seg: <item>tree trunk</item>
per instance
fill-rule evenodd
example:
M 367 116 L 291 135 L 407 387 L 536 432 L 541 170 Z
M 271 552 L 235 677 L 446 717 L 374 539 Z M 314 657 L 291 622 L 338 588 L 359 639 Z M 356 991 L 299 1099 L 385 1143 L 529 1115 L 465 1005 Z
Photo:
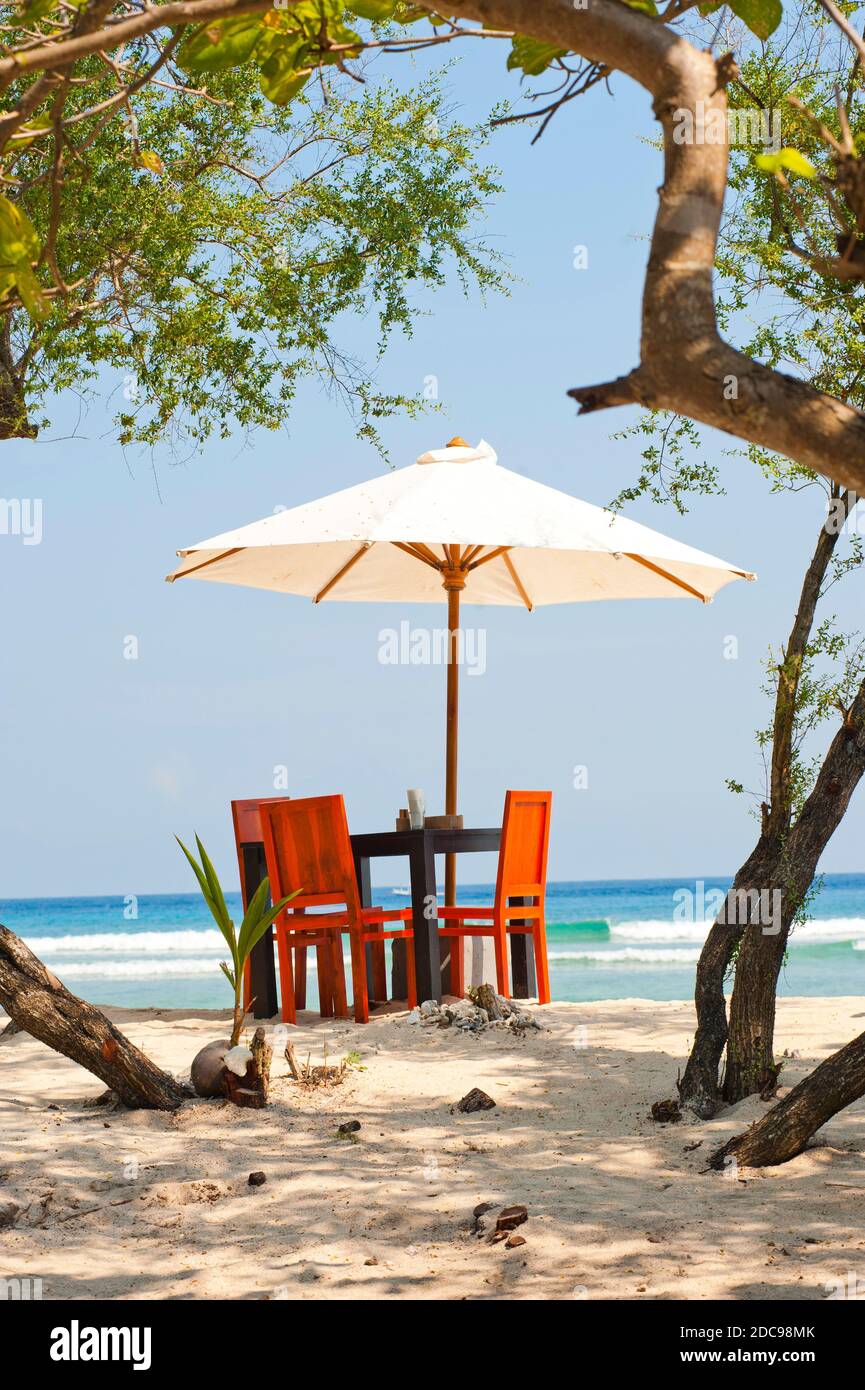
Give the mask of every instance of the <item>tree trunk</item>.
M 761 837 L 752 854 L 739 871 L 725 900 L 724 907 L 710 930 L 700 956 L 696 973 L 695 1002 L 698 1022 L 694 1040 L 683 1077 L 678 1083 L 680 1103 L 702 1118 L 712 1118 L 720 1102 L 719 1069 L 728 1034 L 724 982 L 746 926 L 735 909 L 737 894 L 751 890 L 771 877 L 771 867 L 777 856 L 777 849 Z
M 865 1032 L 822 1063 L 746 1132 L 732 1139 L 711 1157 L 710 1167 L 723 1168 L 728 1157 L 733 1156 L 741 1164 L 753 1167 L 769 1166 L 785 1162 L 802 1152 L 808 1141 L 830 1118 L 865 1094 Z
M 802 586 L 790 634 L 777 669 L 768 805 L 763 804 L 761 837 L 751 856 L 738 872 L 718 920 L 710 930 L 698 963 L 695 996 L 698 1024 L 693 1046 L 679 1089 L 682 1103 L 704 1119 L 713 1116 L 720 1100 L 718 1073 L 725 1044 L 727 1051 L 723 1098 L 731 1101 L 766 1088 L 774 1078 L 773 1040 L 777 981 L 792 920 L 813 879 L 820 855 L 845 809 L 856 780 L 850 782 L 847 798 L 832 825 L 825 818 L 821 833 L 789 841 L 797 705 L 802 669 L 819 600 L 841 529 L 822 522 Z M 728 1028 L 723 984 L 737 949 L 735 984 Z M 856 500 L 835 488 L 832 500 L 842 500 L 845 517 Z M 826 766 L 833 759 L 834 742 L 827 755 Z
M 774 1060 L 774 1031 L 778 974 L 785 954 L 789 925 L 781 929 L 778 935 L 766 936 L 762 925 L 749 925 L 744 937 L 737 962 L 729 1024 L 723 1090 L 723 1099 L 732 1104 L 750 1094 L 762 1092 L 776 1078 L 777 1070 Z
M 865 770 L 865 686 L 863 682 L 829 749 L 813 789 L 787 838 L 783 855 L 774 877 L 767 873 L 762 885 L 769 890 L 779 889 L 784 898 L 780 932 L 767 931 L 765 923 L 749 926 L 742 942 L 731 1003 L 724 1096 L 731 1103 L 764 1088 L 774 1069 L 774 1028 L 777 981 L 796 909 L 813 881 L 821 855 L 845 813 L 853 793 Z
M 3 318 L 0 328 L 0 439 L 23 438 L 36 438 L 38 430 L 29 422 L 21 378 L 15 366 L 11 340 L 11 314 L 7 313 Z
M 88 1069 L 116 1093 L 122 1102 L 131 1108 L 176 1109 L 188 1095 L 188 1091 L 170 1075 L 160 1070 L 117 1029 L 102 1012 L 69 992 L 14 933 L 0 925 L 0 1003 L 15 1023 L 34 1037 Z

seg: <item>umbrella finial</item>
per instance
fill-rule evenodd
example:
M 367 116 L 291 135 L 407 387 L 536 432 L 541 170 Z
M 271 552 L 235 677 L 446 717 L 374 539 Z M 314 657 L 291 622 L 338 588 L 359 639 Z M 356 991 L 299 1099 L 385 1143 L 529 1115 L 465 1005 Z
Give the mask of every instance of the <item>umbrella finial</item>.
M 450 448 L 469 448 L 471 447 L 465 439 L 460 436 L 454 436 L 445 447 Z

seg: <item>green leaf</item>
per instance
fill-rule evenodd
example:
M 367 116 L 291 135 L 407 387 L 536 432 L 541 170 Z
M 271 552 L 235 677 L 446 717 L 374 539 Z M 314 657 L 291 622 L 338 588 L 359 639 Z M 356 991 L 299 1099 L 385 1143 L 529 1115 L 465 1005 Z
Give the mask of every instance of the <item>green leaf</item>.
M 300 3 L 293 3 L 288 8 L 270 11 L 263 21 L 266 26 L 284 33 L 289 32 L 302 33 L 306 38 L 317 41 L 321 35 L 323 24 L 330 35 L 330 24 L 340 25 L 346 6 L 342 0 L 300 0 Z
M 242 965 L 265 934 L 273 921 L 273 917 L 266 915 L 250 931 L 245 944 L 246 949 L 242 959 Z
M 28 145 L 41 134 L 52 127 L 52 116 L 48 113 L 20 126 L 13 134 L 10 139 L 10 149 L 14 152 Z
M 217 914 L 206 878 L 197 861 L 179 837 L 175 835 L 175 839 L 181 848 L 196 876 L 202 893 L 214 917 L 218 920 Z
M 247 954 L 249 954 L 276 918 L 288 904 L 292 900 L 297 896 L 300 890 L 295 891 L 283 898 L 276 904 L 266 910 L 262 918 L 250 932 L 247 945 Z
M 290 901 L 297 896 L 300 890 L 296 890 L 271 907 L 267 907 L 267 901 L 270 889 L 269 878 L 265 877 L 259 885 L 249 903 L 242 922 L 239 934 L 237 955 L 241 966 L 272 923 Z
M 658 15 L 657 7 L 654 0 L 625 0 L 625 3 L 631 8 L 654 17 Z
M 231 951 L 232 959 L 236 964 L 236 943 L 233 923 L 228 916 L 223 899 L 221 909 L 218 902 L 214 897 L 210 883 L 205 873 L 183 842 L 175 835 L 176 839 L 194 872 L 199 883 L 199 887 L 217 925 Z M 200 850 L 200 841 L 196 838 Z
M 520 69 L 527 75 L 536 76 L 541 74 L 557 59 L 566 55 L 567 50 L 559 48 L 526 35 L 516 35 L 513 40 L 512 49 L 507 61 L 507 70 Z
M 14 268 L 10 267 L 0 267 L 0 302 L 12 291 L 16 289 L 16 277 Z
M 47 317 L 50 311 L 50 304 L 44 295 L 32 270 L 28 263 L 21 263 L 15 270 L 15 281 L 21 299 L 31 318 L 38 321 Z
M 58 6 L 58 0 L 31 0 L 21 11 L 20 18 L 23 22 L 28 23 L 42 19 Z
M 30 219 L 20 207 L 4 195 L 0 195 L 0 295 L 6 295 L 14 287 L 31 318 L 38 321 L 47 317 L 50 311 L 50 304 L 44 294 L 32 269 L 32 263 L 38 259 L 41 251 L 41 242 Z
M 264 35 L 265 29 L 258 17 L 243 17 L 203 26 L 181 45 L 178 55 L 179 64 L 193 72 L 210 71 L 220 71 L 240 65 L 250 58 L 258 42 Z
M 782 17 L 782 7 L 781 0 L 729 0 L 730 7 L 734 12 L 759 39 L 766 40 L 777 29 Z
M 234 924 L 229 914 L 222 889 L 214 867 L 198 835 L 196 835 L 196 842 L 200 857 L 201 864 L 209 886 L 211 894 L 221 916 L 226 924 L 233 932 Z
M 219 961 L 220 968 L 226 977 L 233 991 L 236 991 L 236 980 L 234 974 L 229 968 L 226 962 Z
M 245 961 L 251 949 L 248 943 L 249 938 L 253 931 L 259 926 L 266 908 L 269 892 L 269 880 L 266 876 L 260 883 L 248 905 L 238 935 L 238 958 L 241 964 Z
M 308 66 L 297 69 L 291 50 L 281 49 L 272 55 L 262 67 L 260 83 L 262 94 L 275 104 L 281 106 L 287 105 L 305 85 L 312 71 Z M 308 46 L 304 43 L 302 48 L 306 50 Z
M 295 898 L 301 890 L 298 889 L 282 899 L 276 904 L 266 910 L 260 920 L 251 930 L 248 937 L 246 954 L 248 955 L 264 934 L 268 928 L 291 900 Z
M 775 153 L 755 155 L 755 164 L 766 173 L 777 174 L 783 169 L 795 174 L 810 179 L 816 178 L 817 172 L 810 160 L 794 148 L 786 147 Z
M 364 19 L 375 22 L 385 22 L 393 18 L 399 6 L 399 0 L 347 0 L 347 8 L 354 14 Z
M 142 150 L 138 155 L 136 161 L 137 165 L 158 174 L 164 174 L 164 166 L 160 157 L 155 151 L 149 150 Z
M 293 27 L 301 27 L 308 32 L 318 34 L 322 21 L 340 20 L 345 6 L 342 0 L 300 0 L 300 3 L 293 4 L 287 15 Z
M 0 194 L 0 264 L 17 266 L 21 262 L 29 263 L 38 259 L 41 251 L 41 242 L 29 217 L 20 207 L 4 195 Z

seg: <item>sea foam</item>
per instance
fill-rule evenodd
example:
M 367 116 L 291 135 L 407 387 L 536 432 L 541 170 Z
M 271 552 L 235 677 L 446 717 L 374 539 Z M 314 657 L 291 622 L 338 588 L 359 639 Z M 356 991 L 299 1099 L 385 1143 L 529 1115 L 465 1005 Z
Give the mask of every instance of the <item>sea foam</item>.
M 703 942 L 712 923 L 708 920 L 699 922 L 663 920 L 636 920 L 610 925 L 610 939 L 650 942 Z M 865 918 L 832 918 L 811 920 L 794 928 L 789 941 L 792 948 L 798 943 L 807 944 L 865 941 Z

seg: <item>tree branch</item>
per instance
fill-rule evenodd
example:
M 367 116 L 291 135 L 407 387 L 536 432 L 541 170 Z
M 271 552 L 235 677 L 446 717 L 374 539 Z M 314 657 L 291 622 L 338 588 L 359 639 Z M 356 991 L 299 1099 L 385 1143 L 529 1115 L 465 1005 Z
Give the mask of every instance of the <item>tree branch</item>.
M 816 609 L 823 590 L 824 579 L 841 532 L 840 526 L 832 528 L 824 520 L 804 581 L 789 638 L 778 671 L 778 683 L 775 703 L 770 781 L 770 806 L 764 830 L 767 835 L 780 836 L 788 829 L 791 808 L 790 770 L 796 715 L 796 705 L 803 660 L 813 625 Z
M 865 493 L 865 414 L 791 376 L 762 366 L 725 343 L 718 330 L 712 283 L 716 245 L 727 179 L 728 144 L 683 139 L 683 113 L 703 112 L 705 130 L 726 129 L 726 86 L 737 70 L 729 56 L 717 61 L 665 26 L 615 0 L 591 0 L 587 9 L 575 9 L 569 0 L 449 0 L 448 13 L 534 36 L 628 75 L 652 94 L 655 114 L 663 127 L 665 154 L 664 173 L 644 288 L 640 365 L 626 377 L 606 386 L 580 387 L 570 393 L 586 411 L 632 402 L 674 411 L 785 456 L 858 492 Z
M 576 388 L 571 394 L 586 411 L 633 401 L 679 413 L 791 459 L 859 493 L 865 493 L 865 414 L 789 375 L 762 366 L 725 343 L 718 330 L 713 291 L 714 258 L 727 180 L 728 143 L 687 133 L 685 122 L 702 113 L 705 131 L 727 131 L 726 85 L 737 71 L 730 55 L 716 61 L 659 21 L 616 0 L 588 0 L 586 9 L 575 8 L 571 0 L 448 0 L 448 16 L 481 22 L 486 29 L 531 35 L 606 68 L 621 70 L 653 96 L 653 110 L 664 131 L 664 175 L 644 287 L 640 363 L 628 376 L 611 385 Z M 103 24 L 96 32 L 78 33 L 0 59 L 0 90 L 25 71 L 41 71 L 54 81 L 59 70 L 100 49 L 108 51 L 158 29 L 269 11 L 272 0 L 173 0 Z M 425 3 L 421 6 L 435 14 L 438 5 Z

